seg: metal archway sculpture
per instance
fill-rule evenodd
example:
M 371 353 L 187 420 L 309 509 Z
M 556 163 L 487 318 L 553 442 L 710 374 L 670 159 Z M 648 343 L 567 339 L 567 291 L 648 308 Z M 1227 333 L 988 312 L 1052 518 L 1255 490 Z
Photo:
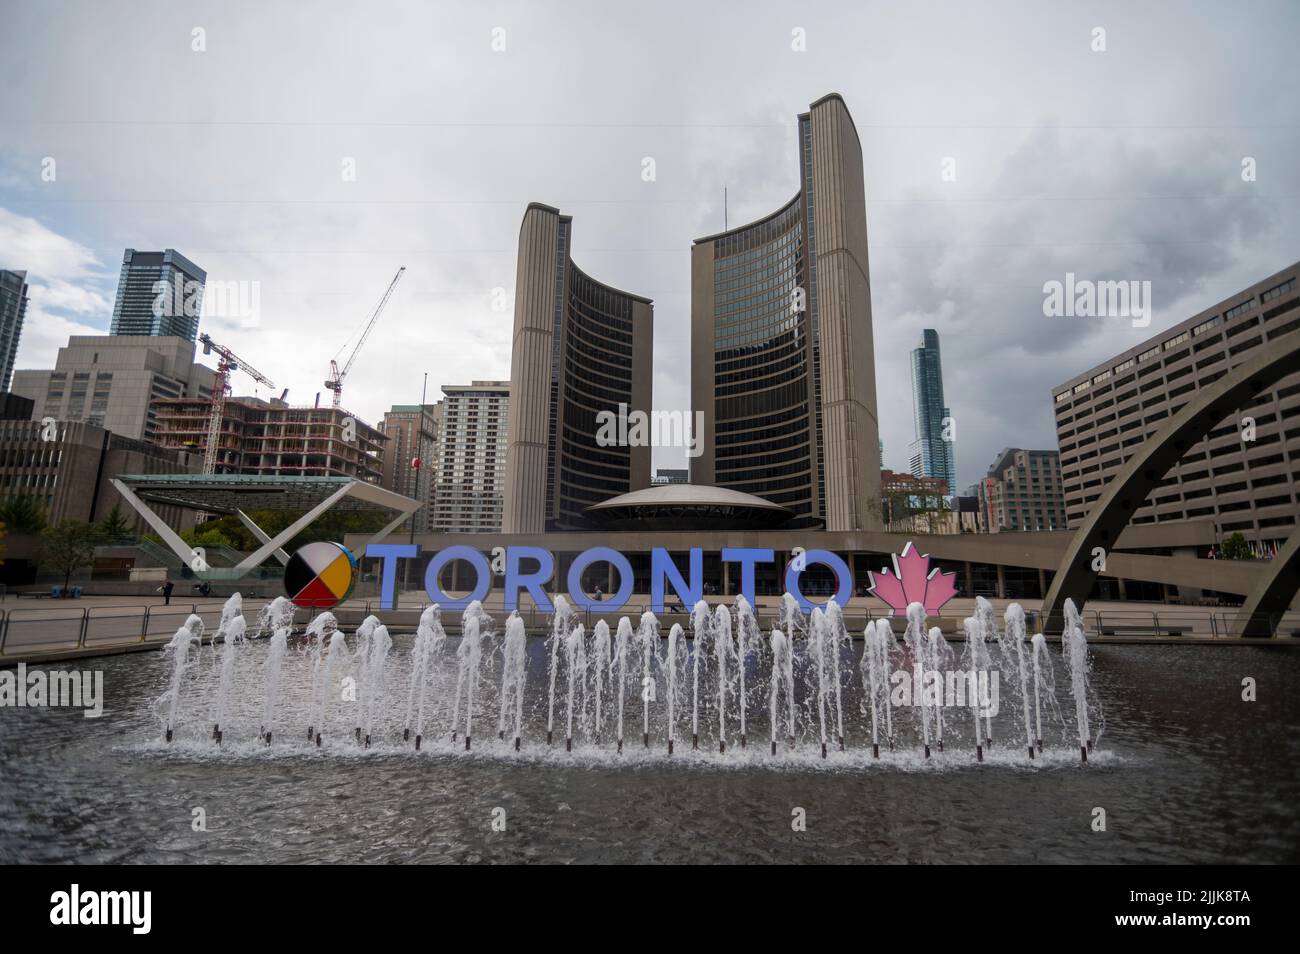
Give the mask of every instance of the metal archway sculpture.
M 1094 566 L 1098 547 L 1103 559 L 1132 517 L 1164 476 L 1191 446 L 1258 393 L 1290 374 L 1300 372 L 1300 330 L 1289 332 L 1265 343 L 1258 356 L 1238 366 L 1200 391 L 1132 456 L 1093 505 L 1068 546 L 1043 603 L 1040 618 L 1044 632 L 1058 633 L 1062 631 L 1064 601 L 1068 598 L 1081 608 L 1091 591 L 1099 572 Z
M 1277 624 L 1300 590 L 1300 526 L 1291 533 L 1286 543 L 1274 558 L 1266 564 L 1265 575 L 1247 598 L 1231 626 L 1233 636 L 1250 637 L 1270 637 L 1275 634 Z

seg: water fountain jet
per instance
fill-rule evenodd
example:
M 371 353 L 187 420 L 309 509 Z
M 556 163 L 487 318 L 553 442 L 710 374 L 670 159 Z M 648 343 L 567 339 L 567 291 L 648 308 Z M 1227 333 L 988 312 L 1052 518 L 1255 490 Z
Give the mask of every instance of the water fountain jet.
M 553 601 L 554 610 L 552 620 L 551 633 L 547 641 L 549 652 L 549 660 L 548 677 L 549 681 L 548 702 L 548 713 L 546 731 L 546 741 L 548 745 L 553 743 L 554 706 L 556 678 L 560 648 L 566 637 L 569 630 L 569 622 L 573 615 L 573 610 L 565 597 L 557 594 Z
M 624 739 L 624 700 L 627 677 L 627 662 L 632 634 L 630 619 L 625 616 L 620 618 L 616 635 L 614 653 L 610 661 L 611 679 L 616 666 L 618 671 L 617 745 L 618 754 L 622 754 Z
M 1062 637 L 1062 651 L 1066 667 L 1071 680 L 1072 692 L 1075 702 L 1077 727 L 1081 759 L 1084 764 L 1092 747 L 1092 741 L 1087 704 L 1088 661 L 1086 640 L 1080 615 L 1072 600 L 1067 599 L 1064 605 L 1065 625 Z
M 507 715 L 511 693 L 514 697 L 514 748 L 517 753 L 521 746 L 526 659 L 526 631 L 524 622 L 517 612 L 512 612 L 507 622 L 503 658 L 503 672 L 499 739 L 504 740 Z
M 747 703 L 746 674 L 748 654 L 761 650 L 762 638 L 753 609 L 744 595 L 739 595 L 736 602 L 738 621 L 737 656 L 739 716 L 740 721 L 739 734 L 741 749 L 745 748 L 747 743 Z
M 165 722 L 165 740 L 170 743 L 173 739 L 178 723 L 178 714 L 184 676 L 197 661 L 190 658 L 191 649 L 201 653 L 201 642 L 204 629 L 204 624 L 199 616 L 191 614 L 173 636 L 164 651 L 164 655 L 171 660 L 173 665 L 171 682 L 168 690 L 158 702 L 168 702 L 168 712 Z
M 913 601 L 907 608 L 908 623 L 904 639 L 912 658 L 914 678 L 914 685 L 920 696 L 920 703 L 924 755 L 927 760 L 931 757 L 931 746 L 930 723 L 925 686 L 926 675 L 925 668 L 927 653 L 926 613 L 923 604 Z
M 1028 686 L 1028 675 L 1025 650 L 1026 629 L 1024 609 L 1017 603 L 1012 603 L 1007 608 L 1004 615 L 1006 641 L 1010 643 L 1015 651 L 1023 720 L 1028 756 L 1031 761 L 1035 758 L 1035 737 L 1031 728 Z

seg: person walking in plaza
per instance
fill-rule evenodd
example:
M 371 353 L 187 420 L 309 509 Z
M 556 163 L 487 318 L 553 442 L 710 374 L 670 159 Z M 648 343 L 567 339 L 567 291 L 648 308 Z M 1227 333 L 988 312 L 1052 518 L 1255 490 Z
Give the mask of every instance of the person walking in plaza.
M 170 580 L 166 580 L 163 585 L 158 588 L 158 591 L 164 595 L 164 599 L 165 605 L 170 605 L 170 600 L 174 587 L 174 583 Z

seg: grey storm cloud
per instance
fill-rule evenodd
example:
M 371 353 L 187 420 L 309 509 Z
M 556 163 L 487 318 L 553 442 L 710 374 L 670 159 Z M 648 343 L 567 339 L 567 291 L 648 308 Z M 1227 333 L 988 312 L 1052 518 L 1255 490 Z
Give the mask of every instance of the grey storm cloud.
M 827 91 L 842 93 L 856 121 L 864 150 L 878 392 L 887 465 L 902 468 L 912 432 L 908 353 L 928 326 L 941 332 L 947 399 L 957 417 L 959 484 L 973 482 L 1003 445 L 1053 446 L 1050 387 L 1300 257 L 1299 77 L 1292 48 L 1300 10 L 1286 2 L 1251 4 L 1249 17 L 1219 3 L 717 3 L 667 2 L 641 6 L 590 2 L 309 4 L 115 3 L 10 1 L 0 42 L 0 267 L 27 268 L 37 288 L 18 366 L 49 366 L 61 336 L 106 328 L 122 248 L 177 247 L 216 279 L 261 283 L 259 322 L 204 318 L 205 328 L 307 403 L 320 388 L 329 360 L 349 340 L 400 264 L 408 273 L 348 382 L 345 401 L 366 419 L 417 398 L 425 371 L 436 386 L 508 376 L 515 245 L 525 203 L 537 199 L 574 215 L 574 260 L 597 278 L 656 300 L 654 404 L 667 410 L 689 407 L 689 245 L 722 227 L 724 187 L 732 226 L 762 217 L 796 192 L 795 115 Z M 1151 280 L 1156 313 L 1151 328 L 1042 316 L 1042 284 L 1065 275 Z M 1241 182 L 1241 157 L 1258 159 L 1258 182 Z M 40 180 L 42 158 L 58 159 L 58 182 Z M 356 159 L 356 182 L 339 181 L 343 158 Z M 942 159 L 956 160 L 957 181 L 940 180 Z M 1094 28 L 1106 29 L 1107 52 L 1090 49 Z M 641 178 L 644 158 L 655 159 L 655 181 Z M 656 466 L 680 464 L 671 451 L 656 453 Z

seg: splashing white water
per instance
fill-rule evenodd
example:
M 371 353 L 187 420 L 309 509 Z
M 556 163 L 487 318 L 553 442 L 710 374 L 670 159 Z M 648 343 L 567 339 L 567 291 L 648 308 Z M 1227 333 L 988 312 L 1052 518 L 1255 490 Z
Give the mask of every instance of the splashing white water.
M 503 739 L 509 713 L 513 701 L 514 723 L 514 743 L 517 751 L 521 746 L 526 661 L 526 633 L 524 621 L 515 611 L 507 620 L 503 659 L 503 672 L 499 727 L 499 737 Z
M 164 657 L 172 663 L 171 681 L 167 691 L 158 701 L 158 705 L 166 705 L 165 736 L 170 742 L 179 724 L 180 703 L 184 677 L 197 664 L 205 625 L 199 616 L 191 614 L 177 631 L 164 649 Z

